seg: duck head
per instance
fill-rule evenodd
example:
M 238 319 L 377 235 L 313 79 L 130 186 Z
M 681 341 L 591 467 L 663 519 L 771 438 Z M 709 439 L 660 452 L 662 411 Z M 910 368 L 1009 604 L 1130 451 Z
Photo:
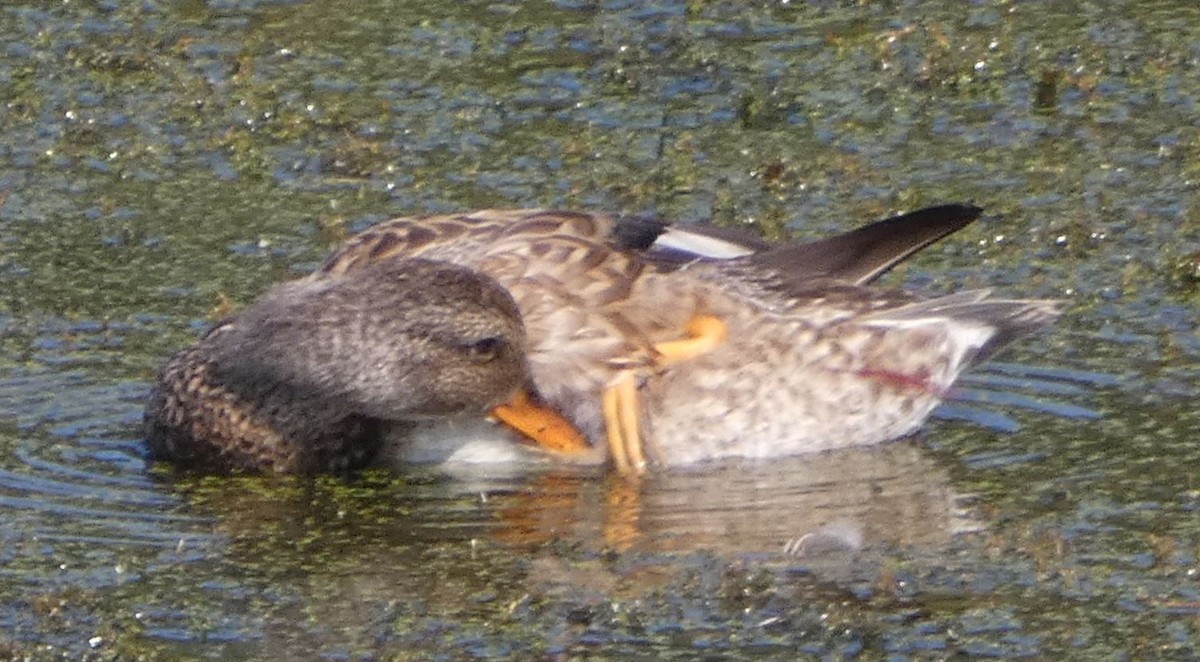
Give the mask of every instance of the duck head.
M 198 344 L 176 355 L 162 371 L 145 413 L 146 427 L 152 456 L 196 468 L 272 470 L 290 473 L 348 469 L 368 461 L 377 448 L 377 424 L 482 413 L 510 398 L 526 379 L 524 326 L 513 298 L 490 278 L 468 268 L 422 259 L 388 260 L 342 277 L 298 280 L 275 287 L 245 311 L 217 325 Z

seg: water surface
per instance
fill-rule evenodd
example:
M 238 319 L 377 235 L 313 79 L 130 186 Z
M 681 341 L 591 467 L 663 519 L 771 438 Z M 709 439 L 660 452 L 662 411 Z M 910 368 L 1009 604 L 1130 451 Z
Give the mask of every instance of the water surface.
M 29 0 L 0 7 L 0 545 L 0 652 L 40 659 L 438 659 L 536 657 L 946 658 L 952 655 L 1092 659 L 1194 659 L 1200 619 L 1200 449 L 1195 395 L 1200 377 L 1200 221 L 1193 197 L 1200 177 L 1200 10 L 1191 2 L 948 3 L 492 2 L 241 0 L 54 3 Z M 755 227 L 772 238 L 823 236 L 906 208 L 968 200 L 986 207 L 986 218 L 889 277 L 889 284 L 937 292 L 974 287 L 1068 301 L 1068 316 L 965 382 L 965 392 L 916 438 L 876 449 L 656 476 L 639 486 L 596 474 L 546 470 L 510 475 L 447 475 L 429 470 L 338 479 L 191 478 L 146 465 L 138 426 L 142 399 L 158 365 L 224 311 L 244 304 L 272 283 L 307 272 L 345 236 L 391 215 L 487 207 L 578 206 Z

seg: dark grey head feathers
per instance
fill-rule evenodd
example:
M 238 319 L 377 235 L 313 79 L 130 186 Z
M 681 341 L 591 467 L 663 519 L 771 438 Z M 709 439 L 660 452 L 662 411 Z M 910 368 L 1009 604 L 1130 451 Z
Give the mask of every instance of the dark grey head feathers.
M 524 336 L 519 313 L 509 294 L 488 278 L 470 269 L 424 260 L 389 261 L 334 279 L 296 281 L 278 286 L 213 334 L 212 358 L 217 367 L 213 374 L 226 384 L 244 384 L 254 391 L 285 386 L 301 399 L 326 399 L 366 416 L 396 420 L 457 414 L 468 408 L 481 411 L 511 395 L 520 381 Z M 497 380 L 497 366 L 510 373 L 509 379 Z
M 467 268 L 426 260 L 388 260 L 349 275 L 319 280 L 306 279 L 278 285 L 240 314 L 218 325 L 196 346 L 176 356 L 164 370 L 146 416 L 152 453 L 174 460 L 203 448 L 218 447 L 214 464 L 293 471 L 323 470 L 319 457 L 347 454 L 346 444 L 363 443 L 362 455 L 369 455 L 370 440 L 351 437 L 368 434 L 373 421 L 406 421 L 468 413 L 481 413 L 510 397 L 524 380 L 525 333 L 513 298 L 489 278 Z M 263 434 L 266 427 L 277 448 L 255 449 L 248 437 Z M 231 418 L 229 409 L 246 412 Z

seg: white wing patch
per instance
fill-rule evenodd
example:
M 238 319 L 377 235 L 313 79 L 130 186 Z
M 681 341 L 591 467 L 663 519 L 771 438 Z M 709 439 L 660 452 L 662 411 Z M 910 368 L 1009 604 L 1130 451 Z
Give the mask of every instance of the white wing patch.
M 679 227 L 672 226 L 655 240 L 654 245 L 659 248 L 673 250 L 705 258 L 716 259 L 731 259 L 752 254 L 754 250 L 742 244 L 729 240 L 692 232 Z

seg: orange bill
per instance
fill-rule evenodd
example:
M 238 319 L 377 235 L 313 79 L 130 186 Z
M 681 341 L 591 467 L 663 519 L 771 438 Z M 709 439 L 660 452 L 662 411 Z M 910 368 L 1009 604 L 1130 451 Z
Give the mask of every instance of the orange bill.
M 579 453 L 592 450 L 591 446 L 581 432 L 569 421 L 556 411 L 534 401 L 527 391 L 522 390 L 509 402 L 498 406 L 492 410 L 492 415 L 501 422 L 522 435 L 536 445 L 546 450 L 563 453 Z

